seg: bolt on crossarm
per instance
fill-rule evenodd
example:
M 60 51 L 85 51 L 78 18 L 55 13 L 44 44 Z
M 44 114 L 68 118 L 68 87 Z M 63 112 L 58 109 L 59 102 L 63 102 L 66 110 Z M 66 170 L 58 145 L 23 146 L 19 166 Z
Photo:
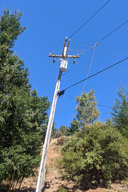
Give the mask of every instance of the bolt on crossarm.
M 50 110 L 50 115 L 47 128 L 43 150 L 42 156 L 41 159 L 40 167 L 38 177 L 36 189 L 36 192 L 41 192 L 42 188 L 42 183 L 43 185 L 45 181 L 46 167 L 46 161 L 48 149 L 50 141 L 51 135 L 53 124 L 54 118 L 56 107 L 60 86 L 62 74 L 63 71 L 64 73 L 67 69 L 67 67 L 68 63 L 66 59 L 67 57 L 72 58 L 79 58 L 79 56 L 67 56 L 68 48 L 70 43 L 70 39 L 68 42 L 68 46 L 66 47 L 67 38 L 65 38 L 63 50 L 62 55 L 57 55 L 49 54 L 49 57 L 57 58 L 60 57 L 61 59 L 61 61 L 59 73 L 55 89 L 54 94 L 54 95 L 52 103 L 51 112 Z

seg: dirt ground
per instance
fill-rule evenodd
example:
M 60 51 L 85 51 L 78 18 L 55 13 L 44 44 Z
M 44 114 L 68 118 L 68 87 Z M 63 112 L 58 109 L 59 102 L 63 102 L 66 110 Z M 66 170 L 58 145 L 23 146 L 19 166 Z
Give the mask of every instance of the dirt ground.
M 57 145 L 57 139 L 53 139 L 50 144 L 49 150 L 48 150 L 46 174 L 46 184 L 43 190 L 41 191 L 50 192 L 58 192 L 60 191 L 59 188 L 63 186 L 67 189 L 68 192 L 107 192 L 128 192 L 128 179 L 127 181 L 119 182 L 112 184 L 110 188 L 108 189 L 102 188 L 92 189 L 88 190 L 82 189 L 78 186 L 75 183 L 62 180 L 61 179 L 58 168 L 57 167 L 57 163 L 56 163 L 59 158 L 61 158 L 61 145 Z M 21 192 L 35 192 L 36 187 L 37 177 L 32 177 L 27 179 L 26 179 L 23 181 L 21 189 L 22 189 Z M 63 189 L 63 191 L 61 190 L 61 192 L 65 192 Z

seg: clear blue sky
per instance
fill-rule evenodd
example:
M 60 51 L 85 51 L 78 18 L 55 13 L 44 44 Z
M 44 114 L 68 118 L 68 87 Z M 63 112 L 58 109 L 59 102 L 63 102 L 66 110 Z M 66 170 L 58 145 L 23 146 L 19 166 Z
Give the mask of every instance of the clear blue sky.
M 57 54 L 62 53 L 63 44 L 65 37 L 70 35 L 73 32 L 101 6 L 107 1 L 105 0 L 66 0 L 62 1 L 58 0 L 43 0 L 0 0 L 0 14 L 2 14 L 3 9 L 7 8 L 11 10 L 11 12 L 15 9 L 19 9 L 23 13 L 22 20 L 22 26 L 26 26 L 27 30 L 22 34 L 16 43 L 14 50 L 19 57 L 24 60 L 25 67 L 29 67 L 30 77 L 30 82 L 32 85 L 32 89 L 36 89 L 40 97 L 47 96 L 51 103 L 59 70 L 59 60 L 54 64 L 52 63 L 52 59 L 48 58 L 48 54 L 53 51 Z M 103 37 L 119 25 L 128 19 L 128 0 L 112 0 L 109 4 L 78 33 L 71 39 L 70 49 L 86 49 L 88 45 L 92 45 Z M 128 82 L 128 60 L 119 65 L 87 81 L 85 90 L 87 93 L 90 89 L 94 89 L 96 98 L 99 105 L 112 106 L 114 102 L 114 98 L 117 96 L 116 91 L 122 85 L 127 88 Z M 97 47 L 90 75 L 128 56 L 128 25 L 126 25 L 104 41 Z M 76 104 L 75 97 L 81 94 L 83 86 L 83 84 L 80 84 L 66 92 L 62 97 L 58 99 L 57 107 L 55 117 L 55 127 L 59 128 L 62 125 L 69 126 L 71 119 L 75 116 L 73 116 Z M 83 55 L 77 60 L 74 66 L 70 59 L 67 72 L 62 76 L 61 90 L 74 83 L 86 77 L 93 50 L 90 50 Z M 100 120 L 105 121 L 110 115 L 111 108 L 98 107 L 101 114 L 100 116 Z M 76 52 L 69 51 L 69 53 L 76 54 Z

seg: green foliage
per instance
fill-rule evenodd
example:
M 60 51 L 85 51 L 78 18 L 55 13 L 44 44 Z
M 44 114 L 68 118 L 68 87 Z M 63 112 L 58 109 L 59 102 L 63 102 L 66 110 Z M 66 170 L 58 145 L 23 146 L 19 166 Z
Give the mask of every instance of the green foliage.
M 12 86 L 24 87 L 25 90 L 25 88 L 27 89 L 31 86 L 29 85 L 28 84 L 28 70 L 26 69 L 24 69 L 24 65 L 23 61 L 13 54 L 13 50 L 11 49 L 14 45 L 15 40 L 18 38 L 18 34 L 19 35 L 23 32 L 25 28 L 20 27 L 20 21 L 21 13 L 15 11 L 13 14 L 10 14 L 8 10 L 5 10 L 3 15 L 1 16 L 0 25 L 0 91 L 1 91 L 7 95 L 9 88 L 12 89 Z
M 68 134 L 68 128 L 62 125 L 59 129 L 59 132 L 62 134 L 60 135 L 67 136 Z
M 68 128 L 62 125 L 60 128 L 55 130 L 54 135 L 53 137 L 56 138 L 58 138 L 62 136 L 68 136 Z
M 76 132 L 80 132 L 79 131 L 78 123 L 76 119 L 73 119 L 73 123 L 72 121 L 71 125 L 68 130 L 68 135 L 72 135 Z
M 78 107 L 77 108 L 77 115 L 76 113 L 77 120 L 79 124 L 79 128 L 81 128 L 86 124 L 94 123 L 98 118 L 99 114 L 100 114 L 96 107 L 97 102 L 96 102 L 94 94 L 94 92 L 92 89 L 89 93 L 85 93 L 85 92 L 80 96 L 76 97 Z
M 128 93 L 122 86 L 122 88 L 118 90 L 117 94 L 118 94 L 119 99 L 116 98 L 115 100 L 115 104 L 114 104 L 112 109 L 113 109 L 112 115 L 113 123 L 116 129 L 117 128 L 123 135 L 124 136 L 128 138 Z
M 76 97 L 77 105 L 77 110 L 76 119 L 73 119 L 73 123 L 72 121 L 71 125 L 68 130 L 68 135 L 72 135 L 76 132 L 80 132 L 78 131 L 83 128 L 86 125 L 92 124 L 97 120 L 100 113 L 99 112 L 96 107 L 97 102 L 96 101 L 94 94 L 94 91 L 92 90 L 91 89 L 89 93 L 85 93 L 85 92 L 80 96 Z
M 125 178 L 128 174 L 128 147 L 127 149 L 128 144 L 127 140 L 123 138 L 121 134 L 115 129 L 100 122 L 96 122 L 98 123 L 92 125 L 88 125 L 84 128 L 78 133 L 74 134 L 68 143 L 63 147 L 62 152 L 62 158 L 60 161 L 60 166 L 62 169 L 62 173 L 65 178 L 75 181 L 87 187 L 95 187 L 99 185 L 108 185 L 110 181 L 115 181 L 113 180 Z
M 59 192 L 67 192 L 67 190 L 65 186 L 63 185 L 61 185 L 58 191 Z
M 53 126 L 51 135 L 51 138 L 54 138 L 58 130 L 58 129 L 54 127 L 54 123 Z
M 14 43 L 17 38 L 25 29 L 25 26 L 23 29 L 20 25 L 20 19 L 22 15 L 21 13 L 15 10 L 15 12 L 11 14 L 10 15 L 9 10 L 4 10 L 4 14 L 1 16 L 0 27 L 0 41 L 1 45 L 5 45 L 9 47 L 10 48 L 12 48 L 14 45 Z
M 28 177 L 29 175 L 34 173 L 34 168 L 36 168 L 40 161 L 40 153 L 43 142 L 44 137 L 48 118 L 47 114 L 47 110 L 49 107 L 49 102 L 47 101 L 47 97 L 39 98 L 35 90 L 31 91 L 31 87 L 29 83 L 28 74 L 28 70 L 24 69 L 24 65 L 23 61 L 16 56 L 13 52 L 12 48 L 16 39 L 23 32 L 25 28 L 20 27 L 20 20 L 21 14 L 15 11 L 13 14 L 10 14 L 8 10 L 5 10 L 3 15 L 1 16 L 0 25 L 0 139 L 1 137 L 0 146 L 0 184 L 3 180 L 9 183 L 10 187 L 17 181 L 22 181 L 24 177 Z
M 62 134 L 60 131 L 56 131 L 55 136 L 54 134 L 54 138 L 59 138 L 63 135 Z

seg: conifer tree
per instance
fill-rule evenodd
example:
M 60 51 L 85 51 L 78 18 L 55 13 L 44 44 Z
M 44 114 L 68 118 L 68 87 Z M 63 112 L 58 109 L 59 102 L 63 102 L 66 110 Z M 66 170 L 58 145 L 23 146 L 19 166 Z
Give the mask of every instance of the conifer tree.
M 122 87 L 120 87 L 122 88 L 117 91 L 118 96 L 118 100 L 116 97 L 115 102 L 115 103 L 112 108 L 113 112 L 110 114 L 112 114 L 112 118 L 114 126 L 125 136 L 128 137 L 128 93 L 126 89 Z
M 97 120 L 100 113 L 99 112 L 96 107 L 97 102 L 96 102 L 94 94 L 94 91 L 92 90 L 91 89 L 89 93 L 85 93 L 85 92 L 80 96 L 76 97 L 77 103 L 77 112 L 76 116 L 78 123 L 80 127 L 80 128 L 87 124 L 92 124 Z
M 49 102 L 47 101 L 47 97 L 40 98 L 37 94 L 36 90 L 31 91 L 31 85 L 29 84 L 28 73 L 28 69 L 25 69 L 23 61 L 15 55 L 13 50 L 14 44 L 18 37 L 26 28 L 21 27 L 20 24 L 21 13 L 15 11 L 14 13 L 10 13 L 9 10 L 4 10 L 4 14 L 1 16 L 0 23 L 0 184 L 3 180 L 8 182 L 10 187 L 14 186 L 15 182 L 22 182 L 23 179 L 34 173 L 34 168 L 36 168 L 40 161 L 40 153 L 43 142 L 44 137 L 48 118 L 47 114 L 47 110 L 49 107 Z
M 68 130 L 68 135 L 72 135 L 76 132 L 79 132 L 79 128 L 78 123 L 76 119 L 73 119 L 73 123 L 72 121 L 71 125 Z

